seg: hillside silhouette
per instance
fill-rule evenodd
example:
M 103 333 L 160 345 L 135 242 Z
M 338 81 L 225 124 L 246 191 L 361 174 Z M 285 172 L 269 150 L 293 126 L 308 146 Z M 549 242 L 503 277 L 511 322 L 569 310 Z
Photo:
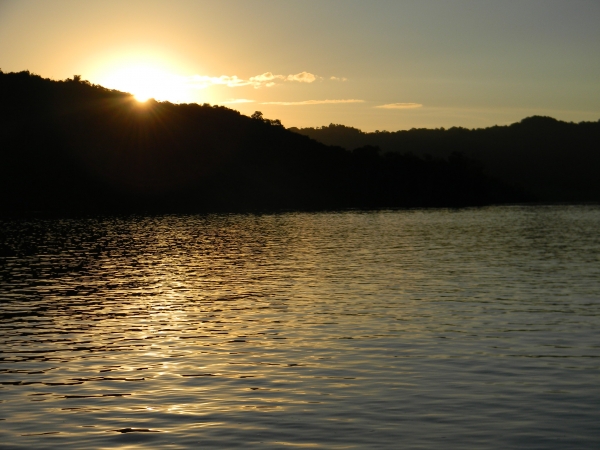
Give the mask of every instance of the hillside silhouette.
M 559 202 L 600 201 L 600 122 L 565 123 L 550 117 L 532 116 L 511 125 L 472 130 L 456 127 L 448 129 L 415 129 L 394 132 L 380 131 L 368 133 L 355 128 L 333 124 L 318 128 L 290 128 L 290 130 L 310 137 L 322 143 L 350 149 L 366 145 L 377 146 L 384 152 L 409 153 L 422 157 L 447 158 L 455 152 L 460 152 L 466 157 L 480 162 L 484 173 L 513 186 L 518 186 L 538 201 Z
M 148 101 L 142 105 L 129 94 L 91 84 L 78 76 L 62 81 L 49 80 L 25 71 L 17 73 L 0 73 L 0 214 L 17 214 L 38 211 L 54 213 L 247 211 L 478 205 L 529 200 L 528 196 L 508 183 L 498 181 L 483 173 L 481 165 L 463 154 L 453 151 L 441 158 L 420 157 L 416 154 L 387 153 L 372 145 L 358 145 L 350 151 L 338 146 L 329 146 L 284 128 L 279 121 L 266 119 L 257 111 L 251 118 L 221 106 Z

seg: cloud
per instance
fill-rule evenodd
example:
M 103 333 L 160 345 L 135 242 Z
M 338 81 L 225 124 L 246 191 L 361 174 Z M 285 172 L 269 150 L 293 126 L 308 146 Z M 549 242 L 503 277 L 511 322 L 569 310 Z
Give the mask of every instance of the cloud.
M 241 98 L 243 99 L 230 99 L 219 103 L 226 104 L 232 104 L 249 103 L 253 103 L 254 101 L 255 100 L 245 99 Z
M 343 82 L 348 81 L 348 78 L 344 77 L 340 77 L 332 76 L 330 78 L 331 81 L 339 81 Z
M 315 75 L 307 72 L 302 72 L 295 75 L 288 75 L 288 77 L 286 77 L 286 81 L 294 81 L 306 83 L 310 83 L 314 82 L 317 78 Z
M 279 79 L 280 80 L 285 80 L 286 77 L 282 75 L 275 75 L 270 72 L 264 72 L 266 73 L 249 78 L 248 83 L 258 87 L 262 84 L 269 85 L 273 85 L 275 80 Z
M 219 77 L 213 77 L 201 75 L 195 75 L 188 78 L 188 83 L 192 88 L 203 89 L 215 85 L 222 85 L 230 87 L 235 87 L 252 86 L 257 89 L 263 87 L 272 87 L 279 83 L 286 82 L 312 83 L 317 80 L 321 80 L 323 78 L 308 72 L 304 71 L 299 73 L 287 75 L 275 74 L 268 72 L 245 79 L 239 78 L 236 76 L 231 76 L 223 75 Z
M 189 84 L 193 87 L 201 89 L 214 85 L 225 85 L 229 87 L 236 87 L 245 86 L 251 83 L 247 80 L 240 79 L 236 76 L 227 76 L 213 77 L 207 76 L 195 75 L 189 78 Z
M 420 108 L 424 106 L 422 104 L 414 103 L 393 103 L 391 104 L 387 104 L 383 105 L 375 106 L 375 108 L 390 109 L 411 109 Z
M 358 103 L 363 103 L 365 100 L 353 99 L 337 99 L 331 100 L 327 99 L 325 100 L 311 100 L 295 102 L 263 102 L 262 104 L 278 105 L 293 106 L 311 105 L 330 104 Z

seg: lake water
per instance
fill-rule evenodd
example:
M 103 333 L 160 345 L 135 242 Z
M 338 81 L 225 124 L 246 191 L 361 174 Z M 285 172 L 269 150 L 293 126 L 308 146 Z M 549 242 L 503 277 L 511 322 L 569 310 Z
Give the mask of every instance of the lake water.
M 250 215 L 180 216 L 0 221 L 0 447 L 7 448 L 319 448 L 595 449 L 600 447 L 600 206 L 514 206 L 476 209 Z

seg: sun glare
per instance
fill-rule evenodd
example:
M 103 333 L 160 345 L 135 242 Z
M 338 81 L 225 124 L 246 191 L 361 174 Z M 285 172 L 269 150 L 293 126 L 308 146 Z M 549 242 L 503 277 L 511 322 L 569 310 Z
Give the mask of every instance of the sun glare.
M 175 75 L 161 68 L 148 65 L 134 65 L 116 69 L 107 75 L 102 83 L 107 87 L 131 93 L 140 102 L 144 102 L 151 98 L 160 101 L 169 101 L 175 103 L 183 103 L 192 102 L 192 96 L 186 78 L 181 76 Z

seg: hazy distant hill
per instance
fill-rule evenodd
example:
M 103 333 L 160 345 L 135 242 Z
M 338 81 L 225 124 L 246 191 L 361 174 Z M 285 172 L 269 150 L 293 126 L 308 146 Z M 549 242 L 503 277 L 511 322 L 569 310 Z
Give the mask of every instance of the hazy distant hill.
M 366 133 L 355 128 L 332 124 L 319 128 L 289 129 L 326 144 L 351 149 L 367 145 L 378 146 L 385 152 L 411 153 L 421 156 L 428 155 L 445 158 L 454 152 L 460 152 L 483 163 L 485 172 L 510 184 L 522 186 L 539 200 L 552 201 L 600 201 L 600 122 L 567 123 L 548 117 L 533 116 L 511 125 L 471 130 L 463 128 L 437 129 L 412 129 L 407 131 Z
M 27 72 L 0 73 L 0 214 L 41 210 L 71 213 L 102 211 L 246 211 L 261 210 L 425 206 L 456 206 L 521 201 L 528 198 L 516 190 L 484 175 L 474 162 L 456 153 L 443 160 L 432 160 L 396 153 L 382 154 L 375 148 L 366 146 L 351 151 L 326 145 L 283 128 L 278 121 L 265 119 L 259 114 L 248 117 L 226 107 L 149 101 L 145 104 L 137 103 L 131 95 L 90 84 L 79 77 L 55 82 Z

